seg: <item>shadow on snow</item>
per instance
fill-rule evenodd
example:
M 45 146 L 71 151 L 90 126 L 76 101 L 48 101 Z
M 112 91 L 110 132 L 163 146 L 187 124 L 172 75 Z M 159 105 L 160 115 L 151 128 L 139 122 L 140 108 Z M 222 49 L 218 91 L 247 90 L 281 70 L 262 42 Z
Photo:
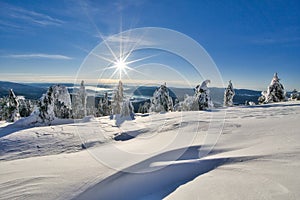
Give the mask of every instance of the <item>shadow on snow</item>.
M 126 199 L 134 200 L 135 199 L 148 199 L 157 200 L 162 199 L 170 194 L 179 187 L 191 181 L 197 177 L 209 172 L 222 165 L 256 159 L 259 157 L 252 157 L 254 156 L 217 158 L 200 160 L 198 156 L 200 146 L 194 146 L 187 148 L 174 150 L 160 154 L 130 167 L 123 171 L 132 171 L 137 173 L 119 172 L 103 180 L 97 184 L 78 195 L 75 199 L 99 199 L 103 200 Z M 169 165 L 164 166 L 163 168 L 153 169 L 153 163 L 169 161 L 176 155 L 180 155 L 181 151 L 182 152 L 181 156 Z M 211 154 L 217 154 L 221 152 L 228 151 L 228 149 L 224 150 L 213 150 Z

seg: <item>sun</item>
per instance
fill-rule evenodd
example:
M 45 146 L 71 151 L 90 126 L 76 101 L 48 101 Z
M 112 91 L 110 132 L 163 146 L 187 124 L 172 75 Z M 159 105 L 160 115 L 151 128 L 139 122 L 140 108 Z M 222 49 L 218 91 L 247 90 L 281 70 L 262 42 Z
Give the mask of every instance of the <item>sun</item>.
M 128 72 L 134 71 L 133 72 L 145 75 L 145 74 L 135 69 L 132 65 L 139 62 L 150 58 L 156 55 L 153 55 L 136 59 L 130 59 L 131 54 L 136 50 L 139 41 L 137 41 L 134 45 L 127 43 L 129 44 L 125 43 L 128 41 L 123 41 L 123 37 L 117 38 L 120 42 L 119 46 L 118 47 L 119 51 L 113 51 L 116 49 L 112 48 L 116 45 L 109 39 L 110 38 L 106 39 L 99 33 L 103 41 L 103 43 L 107 49 L 110 54 L 113 58 L 108 58 L 108 57 L 93 53 L 93 55 L 104 61 L 108 62 L 107 68 L 106 66 L 103 71 L 109 70 L 112 69 L 113 71 L 109 78 L 110 79 L 117 79 L 121 80 L 122 78 L 126 78 L 131 79 Z M 111 42 L 112 44 L 108 43 Z
M 119 60 L 115 63 L 116 68 L 119 70 L 125 70 L 126 68 L 127 67 L 125 62 L 121 59 Z

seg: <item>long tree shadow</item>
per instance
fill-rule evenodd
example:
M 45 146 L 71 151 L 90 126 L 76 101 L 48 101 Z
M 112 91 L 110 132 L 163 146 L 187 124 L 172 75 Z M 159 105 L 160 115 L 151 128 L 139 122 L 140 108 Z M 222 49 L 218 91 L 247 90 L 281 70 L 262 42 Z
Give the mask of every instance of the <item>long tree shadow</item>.
M 170 194 L 180 186 L 191 181 L 197 177 L 215 169 L 220 166 L 230 163 L 234 163 L 259 158 L 251 156 L 239 157 L 231 157 L 200 160 L 198 160 L 198 150 L 200 146 L 194 146 L 186 149 L 179 149 L 161 154 L 148 159 L 142 162 L 132 166 L 122 172 L 119 172 L 105 179 L 74 198 L 77 199 L 87 199 L 91 200 L 95 199 L 108 200 L 126 199 L 130 200 L 147 198 L 155 200 L 162 199 Z M 161 161 L 171 160 L 172 157 L 179 152 L 184 151 L 182 155 L 171 164 L 155 170 L 151 164 Z M 135 172 L 142 172 L 140 173 L 128 173 L 133 170 Z M 219 150 L 216 152 L 212 152 L 216 154 L 223 150 Z

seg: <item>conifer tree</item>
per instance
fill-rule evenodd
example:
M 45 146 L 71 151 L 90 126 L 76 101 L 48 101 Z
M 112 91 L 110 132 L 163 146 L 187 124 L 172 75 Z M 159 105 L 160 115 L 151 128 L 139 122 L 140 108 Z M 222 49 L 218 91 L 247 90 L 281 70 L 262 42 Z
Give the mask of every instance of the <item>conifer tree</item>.
M 112 113 L 113 115 L 120 114 L 121 114 L 121 110 L 124 96 L 123 91 L 123 84 L 121 80 L 120 80 L 116 89 L 114 92 L 112 104 L 111 107 L 112 105 Z
M 84 83 L 83 79 L 77 92 L 75 92 L 74 97 L 72 109 L 73 113 L 73 117 L 78 119 L 81 118 L 85 117 L 87 114 L 87 95 Z
M 11 122 L 15 122 L 16 121 L 20 118 L 19 107 L 19 103 L 17 98 L 12 89 L 10 89 L 9 92 L 7 108 L 7 113 L 8 111 L 7 117 L 7 121 Z
M 235 92 L 231 81 L 230 79 L 228 86 L 225 90 L 224 95 L 224 106 L 233 106 L 233 98 L 235 94 Z
M 299 100 L 300 96 L 297 90 L 295 89 L 294 89 L 290 96 L 290 99 L 293 100 Z
M 72 113 L 72 108 L 70 95 L 67 88 L 65 86 L 61 85 L 53 85 L 52 87 L 53 91 L 54 105 L 54 112 L 56 117 L 59 118 L 70 118 Z
M 173 101 L 169 94 L 168 87 L 167 89 L 166 82 L 165 84 L 160 86 L 154 93 L 151 102 L 150 112 L 164 112 L 173 111 Z
M 21 117 L 26 117 L 30 115 L 33 111 L 34 106 L 33 105 L 31 101 L 31 100 L 23 98 L 19 98 L 19 112 Z
M 150 107 L 150 103 L 146 101 L 144 104 L 140 104 L 139 106 L 138 113 L 142 113 L 142 114 L 150 112 L 149 111 Z
M 196 91 L 195 95 L 198 101 L 199 109 L 200 110 L 205 110 L 213 107 L 214 106 L 210 96 L 210 91 L 208 87 L 208 85 L 210 82 L 210 80 L 206 80 L 202 82 L 201 86 L 196 86 Z
M 38 107 L 38 113 L 37 113 L 39 118 L 38 122 L 44 123 L 50 125 L 53 120 L 55 119 L 54 106 L 54 100 L 53 87 L 49 87 L 49 88 L 46 94 L 43 95 L 39 102 Z
M 103 95 L 105 96 L 101 99 L 100 100 L 98 106 L 98 108 L 100 116 L 107 116 L 111 114 L 111 109 L 109 103 L 108 97 L 108 93 L 107 92 Z
M 284 86 L 280 83 L 280 79 L 278 77 L 277 73 L 275 73 L 273 78 L 269 86 L 267 91 L 262 93 L 262 97 L 259 98 L 259 102 L 264 103 L 280 102 L 285 100 L 286 92 L 285 94 Z

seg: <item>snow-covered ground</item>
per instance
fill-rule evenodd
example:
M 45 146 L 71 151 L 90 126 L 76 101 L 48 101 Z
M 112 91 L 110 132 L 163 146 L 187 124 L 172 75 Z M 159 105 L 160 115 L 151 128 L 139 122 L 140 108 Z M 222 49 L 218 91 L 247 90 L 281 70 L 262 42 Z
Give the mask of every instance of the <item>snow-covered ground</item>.
M 289 199 L 300 199 L 300 193 L 300 136 L 299 132 L 300 102 L 296 101 L 259 106 L 245 107 L 235 107 L 224 109 L 217 109 L 210 112 L 177 112 L 136 116 L 135 121 L 123 121 L 119 127 L 109 117 L 95 118 L 88 118 L 72 123 L 68 121 L 59 121 L 54 125 L 42 127 L 25 127 L 0 122 L 0 199 L 134 199 Z M 199 159 L 199 150 L 210 146 L 214 141 L 207 140 L 206 134 L 215 119 L 219 119 L 226 110 L 222 135 L 212 138 L 219 140 L 209 155 Z

